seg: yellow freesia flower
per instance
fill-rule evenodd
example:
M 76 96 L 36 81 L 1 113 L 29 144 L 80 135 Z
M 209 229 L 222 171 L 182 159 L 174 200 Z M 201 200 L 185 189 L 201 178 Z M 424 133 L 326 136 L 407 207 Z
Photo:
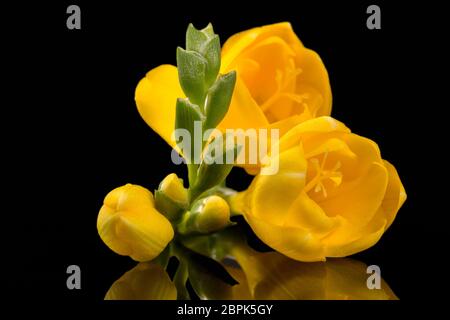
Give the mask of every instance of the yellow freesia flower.
M 118 254 L 122 255 L 126 255 L 137 261 L 146 261 L 151 260 L 161 253 L 174 236 L 174 232 L 171 224 L 164 216 L 155 209 L 153 196 L 151 192 L 145 188 L 137 185 L 127 184 L 113 190 L 105 197 L 103 206 L 100 210 L 98 217 L 97 224 L 98 233 L 108 247 Z
M 142 262 L 116 280 L 105 295 L 105 300 L 175 300 L 177 297 L 177 291 L 175 286 L 165 271 L 161 266 L 151 262 Z
M 329 115 L 331 111 L 331 91 L 327 72 L 319 56 L 313 51 L 305 48 L 293 31 L 290 23 L 278 23 L 248 30 L 234 35 L 225 43 L 222 52 L 221 73 L 237 70 L 237 80 L 228 113 L 219 125 L 218 129 L 280 128 L 280 135 L 299 122 L 318 116 Z M 175 102 L 178 97 L 185 97 L 178 80 L 177 67 L 170 65 L 162 65 L 149 71 L 136 87 L 135 98 L 139 112 L 146 123 L 173 147 L 175 143 L 171 139 L 175 121 Z
M 238 80 L 235 90 L 235 94 L 228 113 L 220 125 L 224 128 L 258 128 L 268 126 L 285 128 L 298 121 L 325 115 L 331 115 L 331 91 L 327 72 L 321 59 L 317 53 L 312 50 L 305 48 L 294 32 L 290 23 L 285 22 L 255 28 L 235 34 L 227 40 L 222 49 L 222 59 L 221 72 L 227 72 L 233 70 L 237 70 Z
M 265 167 L 261 168 L 261 174 L 255 177 L 248 190 L 238 194 L 232 201 L 233 211 L 241 211 L 257 236 L 269 246 L 291 258 L 302 261 L 319 261 L 329 257 L 344 257 L 366 249 L 375 244 L 390 225 L 406 198 L 406 194 L 396 170 L 390 163 L 382 159 L 377 144 L 369 139 L 354 134 L 343 124 L 329 117 L 320 117 L 302 123 L 293 128 L 279 140 L 280 153 L 271 157 L 270 161 L 279 161 L 279 172 L 273 176 L 263 175 Z

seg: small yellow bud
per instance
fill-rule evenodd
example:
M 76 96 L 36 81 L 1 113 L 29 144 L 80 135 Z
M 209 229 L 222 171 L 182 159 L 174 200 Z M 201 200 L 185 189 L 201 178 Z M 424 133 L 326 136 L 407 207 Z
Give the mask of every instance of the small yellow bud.
M 174 222 L 179 220 L 184 212 L 188 206 L 188 191 L 184 188 L 182 180 L 178 178 L 176 174 L 172 173 L 165 177 L 160 184 L 158 189 L 155 193 L 155 205 L 157 210 L 167 217 L 170 221 Z
M 230 209 L 228 203 L 223 198 L 213 195 L 198 200 L 194 203 L 190 211 L 184 212 L 181 220 L 177 226 L 177 231 L 181 234 L 204 233 L 210 233 L 224 228 L 231 224 L 230 217 Z
M 196 214 L 195 225 L 198 232 L 205 233 L 212 232 L 223 228 L 229 224 L 230 214 L 230 209 L 228 203 L 222 198 L 218 196 L 214 195 L 200 200 L 199 203 L 195 204 L 192 211 L 195 216 Z
M 159 190 L 161 191 L 168 197 L 176 202 L 184 204 L 188 202 L 188 192 L 184 187 L 181 179 L 179 179 L 175 173 L 171 173 L 163 179 L 164 180 L 160 183 Z

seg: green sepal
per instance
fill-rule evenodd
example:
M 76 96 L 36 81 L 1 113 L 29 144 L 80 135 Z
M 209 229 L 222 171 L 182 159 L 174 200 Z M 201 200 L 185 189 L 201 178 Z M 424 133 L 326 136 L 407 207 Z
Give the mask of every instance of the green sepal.
M 200 52 L 204 52 L 203 48 L 206 42 L 216 36 L 214 32 L 212 24 L 210 23 L 204 28 L 200 30 L 196 29 L 191 22 L 188 26 L 186 33 L 186 50 L 196 51 L 200 53 Z
M 203 55 L 207 62 L 206 70 L 205 75 L 205 84 L 208 89 L 215 81 L 219 72 L 221 63 L 221 55 L 220 40 L 218 35 L 215 35 L 205 43 L 200 53 Z
M 208 24 L 205 28 L 201 29 L 201 32 L 209 36 L 210 37 L 211 37 L 215 34 L 213 29 L 213 25 L 210 23 L 208 23 Z
M 204 81 L 205 88 L 209 88 L 213 84 L 216 79 L 220 69 L 221 57 L 220 39 L 218 35 L 214 34 L 214 33 L 211 23 L 205 28 L 201 30 L 197 30 L 192 24 L 189 24 L 186 34 L 186 51 L 193 51 L 198 53 L 205 58 L 206 62 L 205 76 Z
M 224 75 L 221 75 L 213 85 L 208 91 L 207 99 L 205 107 L 205 114 L 206 118 L 204 124 L 204 130 L 215 128 L 225 116 L 228 111 L 232 96 L 236 80 L 236 72 L 232 71 Z
M 177 62 L 179 82 L 185 94 L 194 104 L 203 105 L 204 100 L 207 88 L 205 85 L 207 66 L 207 60 L 199 53 L 195 51 L 185 50 L 179 47 L 177 49 Z
M 225 152 L 221 152 L 216 155 L 211 155 L 210 149 L 214 147 L 214 141 L 208 145 L 204 158 L 199 167 L 197 173 L 197 177 L 195 185 L 190 190 L 190 201 L 192 201 L 207 190 L 216 186 L 222 183 L 231 171 L 235 163 L 226 163 L 226 159 L 230 157 L 233 161 L 237 158 L 242 146 L 238 145 L 225 150 Z
M 208 40 L 210 36 L 210 32 L 203 32 L 203 30 L 199 30 L 194 27 L 192 23 L 191 22 L 188 26 L 186 33 L 186 50 L 200 52 L 203 45 Z
M 195 121 L 204 121 L 204 117 L 202 114 L 198 105 L 193 104 L 187 99 L 178 98 L 176 105 L 176 113 L 175 128 L 176 130 L 183 129 L 187 130 L 189 134 L 189 141 L 177 141 L 177 145 L 182 149 L 183 156 L 186 160 L 188 164 L 194 163 L 198 163 L 199 161 L 200 154 L 194 154 L 195 148 L 195 136 L 194 131 L 195 125 Z M 202 152 L 200 149 L 198 153 Z
M 186 205 L 180 202 L 174 200 L 168 197 L 163 191 L 159 190 L 154 190 L 155 204 L 155 208 L 172 222 L 175 222 L 179 220 L 186 209 Z

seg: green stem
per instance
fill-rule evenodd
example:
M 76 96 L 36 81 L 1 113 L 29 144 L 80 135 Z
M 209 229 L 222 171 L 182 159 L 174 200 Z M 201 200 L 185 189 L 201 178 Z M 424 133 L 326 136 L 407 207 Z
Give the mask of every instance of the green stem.
M 189 190 L 195 185 L 197 177 L 197 173 L 198 165 L 193 163 L 189 164 L 187 164 L 188 174 L 189 186 Z

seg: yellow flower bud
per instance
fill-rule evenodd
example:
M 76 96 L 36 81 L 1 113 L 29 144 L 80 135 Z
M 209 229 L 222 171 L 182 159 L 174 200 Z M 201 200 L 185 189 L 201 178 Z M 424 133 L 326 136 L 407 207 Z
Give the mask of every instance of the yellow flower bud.
M 181 179 L 179 179 L 175 173 L 171 173 L 163 179 L 164 180 L 160 183 L 159 190 L 163 192 L 167 196 L 171 199 L 179 203 L 184 204 L 188 202 L 188 192 L 184 187 Z
M 188 191 L 183 186 L 182 180 L 178 178 L 176 174 L 172 173 L 167 176 L 160 184 L 158 189 L 155 193 L 155 205 L 156 209 L 160 212 L 172 222 L 178 221 L 188 206 Z
M 168 220 L 155 209 L 153 195 L 149 190 L 137 185 L 128 184 L 112 190 L 105 198 L 103 206 L 100 210 L 98 217 L 97 224 L 98 233 L 107 246 L 115 252 L 121 255 L 127 255 L 137 261 L 146 261 L 151 260 L 160 254 L 175 235 L 172 226 Z
M 212 195 L 195 202 L 191 210 L 186 212 L 185 213 L 182 220 L 177 227 L 178 232 L 182 234 L 195 233 L 210 233 L 222 229 L 230 224 L 230 209 L 228 203 L 222 198 L 216 195 Z
M 201 200 L 197 208 L 196 209 L 199 213 L 196 219 L 196 225 L 199 232 L 206 233 L 222 229 L 229 223 L 230 213 L 230 209 L 228 203 L 222 198 L 218 196 L 214 195 Z

